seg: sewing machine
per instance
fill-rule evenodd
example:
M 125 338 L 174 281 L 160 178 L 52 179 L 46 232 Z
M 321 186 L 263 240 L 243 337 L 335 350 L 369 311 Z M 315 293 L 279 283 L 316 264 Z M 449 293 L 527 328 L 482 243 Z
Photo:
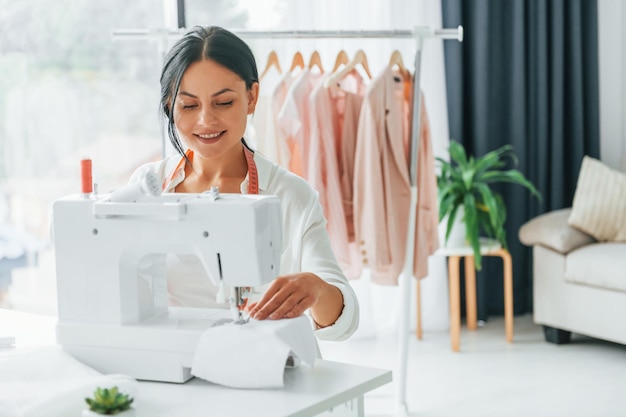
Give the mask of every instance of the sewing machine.
M 53 239 L 55 252 L 58 301 L 57 341 L 74 357 L 103 373 L 122 373 L 144 380 L 184 382 L 191 378 L 190 370 L 195 347 L 202 333 L 217 322 L 240 320 L 245 302 L 245 288 L 260 286 L 273 280 L 279 272 L 281 245 L 281 201 L 275 196 L 220 194 L 216 191 L 200 194 L 173 194 L 153 195 L 126 191 L 109 195 L 77 194 L 55 201 L 53 208 Z M 232 289 L 231 304 L 235 317 L 228 310 L 182 309 L 168 308 L 166 265 L 167 253 L 197 255 L 215 285 L 223 284 Z

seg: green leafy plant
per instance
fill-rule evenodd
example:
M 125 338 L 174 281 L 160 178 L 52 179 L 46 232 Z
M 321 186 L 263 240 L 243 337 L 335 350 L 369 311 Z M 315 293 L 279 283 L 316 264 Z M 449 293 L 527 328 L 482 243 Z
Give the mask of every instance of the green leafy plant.
M 492 184 L 502 182 L 514 183 L 525 187 L 541 201 L 541 196 L 532 183 L 519 171 L 515 169 L 503 170 L 506 166 L 508 160 L 517 165 L 517 159 L 510 145 L 506 145 L 481 157 L 475 158 L 467 155 L 462 145 L 455 141 L 451 141 L 449 148 L 450 162 L 441 158 L 436 158 L 441 169 L 437 177 L 439 212 L 439 219 L 440 223 L 447 215 L 445 242 L 447 243 L 459 209 L 463 206 L 464 216 L 462 220 L 466 230 L 466 240 L 473 249 L 476 269 L 480 270 L 482 263 L 479 238 L 481 231 L 489 237 L 497 240 L 503 248 L 507 248 L 506 235 L 504 228 L 506 217 L 506 209 L 502 197 L 491 188 Z
M 104 415 L 113 415 L 118 414 L 129 409 L 134 400 L 133 398 L 129 398 L 129 395 L 120 393 L 117 387 L 114 387 L 110 389 L 106 388 L 103 389 L 98 387 L 94 393 L 93 398 L 86 398 L 85 401 L 89 406 L 90 410 L 96 413 Z

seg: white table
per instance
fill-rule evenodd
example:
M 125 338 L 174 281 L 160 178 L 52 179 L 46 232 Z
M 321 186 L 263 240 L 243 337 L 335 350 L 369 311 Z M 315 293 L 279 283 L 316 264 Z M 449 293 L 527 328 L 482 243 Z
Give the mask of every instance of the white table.
M 391 371 L 322 360 L 318 360 L 313 368 L 306 366 L 286 370 L 284 389 L 262 390 L 247 390 L 233 389 L 213 384 L 196 378 L 184 384 L 177 384 L 140 381 L 137 395 L 135 399 L 136 417 L 185 416 L 183 417 L 206 416 L 250 417 L 315 416 L 334 408 L 333 416 L 363 416 L 364 409 L 363 397 L 365 393 L 391 381 Z M 16 337 L 16 351 L 25 347 L 49 346 L 55 344 L 54 333 L 55 318 L 0 309 L 0 336 L 12 335 Z M 3 355 L 10 354 L 5 348 Z

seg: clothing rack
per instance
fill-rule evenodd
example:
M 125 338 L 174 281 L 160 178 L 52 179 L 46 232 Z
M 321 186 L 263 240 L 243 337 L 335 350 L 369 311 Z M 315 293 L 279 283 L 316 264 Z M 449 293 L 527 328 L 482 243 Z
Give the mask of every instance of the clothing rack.
M 397 410 L 398 416 L 408 416 L 408 410 L 406 402 L 406 379 L 408 344 L 408 334 L 410 325 L 408 321 L 410 306 L 410 286 L 413 269 L 415 242 L 415 226 L 417 210 L 417 180 L 416 176 L 419 147 L 420 119 L 421 103 L 420 96 L 421 56 L 424 40 L 433 38 L 447 40 L 454 39 L 463 42 L 463 27 L 459 26 L 455 29 L 436 29 L 430 26 L 418 26 L 411 30 L 331 30 L 327 31 L 307 30 L 285 30 L 269 31 L 247 30 L 230 30 L 242 38 L 284 39 L 305 38 L 312 39 L 339 38 L 414 38 L 416 42 L 415 67 L 413 78 L 413 90 L 412 119 L 409 150 L 410 154 L 410 206 L 405 261 L 400 281 L 401 293 L 401 307 L 400 312 L 398 365 Z M 187 30 L 183 28 L 177 29 L 125 29 L 113 30 L 112 34 L 114 39 L 125 40 L 156 40 L 160 46 L 160 53 L 164 58 L 167 48 L 167 40 L 180 38 Z
M 455 29 L 435 29 L 431 27 L 422 26 L 417 27 L 413 30 L 331 30 L 327 31 L 307 30 L 286 30 L 266 31 L 248 30 L 244 29 L 240 30 L 229 30 L 243 38 L 313 38 L 317 39 L 326 38 L 396 38 L 433 37 L 445 39 L 457 39 L 462 42 L 463 34 L 462 25 Z M 180 38 L 186 31 L 186 29 L 160 29 L 116 29 L 112 31 L 113 38 L 121 40 L 152 40 L 157 38 L 176 39 Z

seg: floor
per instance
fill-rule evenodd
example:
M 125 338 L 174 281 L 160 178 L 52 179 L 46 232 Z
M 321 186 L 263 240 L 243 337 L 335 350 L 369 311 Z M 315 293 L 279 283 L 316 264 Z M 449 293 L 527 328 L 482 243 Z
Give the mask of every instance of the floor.
M 410 416 L 462 416 L 466 417 L 511 416 L 538 416 L 601 417 L 626 416 L 626 346 L 615 344 L 575 335 L 569 345 L 553 345 L 544 341 L 541 327 L 533 323 L 531 314 L 515 318 L 514 342 L 509 344 L 505 342 L 503 318 L 493 318 L 475 331 L 469 331 L 463 326 L 461 336 L 461 352 L 451 352 L 449 334 L 445 332 L 426 332 L 421 342 L 409 335 L 406 405 Z M 324 359 L 340 361 L 393 370 L 397 368 L 398 349 L 397 336 L 391 335 L 384 338 L 356 338 L 341 342 L 321 342 L 321 349 Z M 366 416 L 399 416 L 396 375 L 394 371 L 394 381 L 365 395 Z

